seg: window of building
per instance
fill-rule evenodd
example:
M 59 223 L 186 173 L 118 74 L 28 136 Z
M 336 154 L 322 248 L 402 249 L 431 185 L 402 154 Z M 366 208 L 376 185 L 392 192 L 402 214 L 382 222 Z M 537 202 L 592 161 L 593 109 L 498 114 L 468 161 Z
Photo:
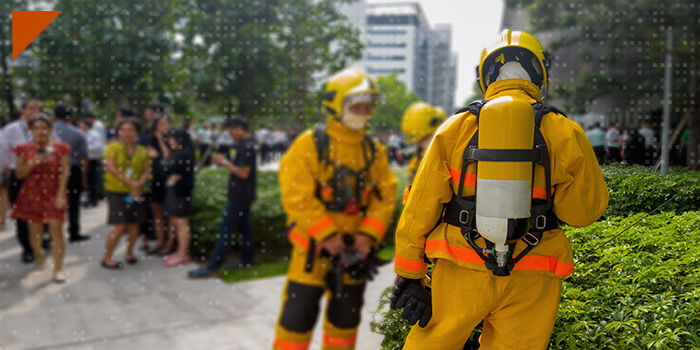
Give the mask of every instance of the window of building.
M 371 61 L 403 61 L 407 58 L 406 57 L 402 55 L 388 55 L 384 56 L 372 55 L 368 55 L 368 60 Z
M 397 73 L 401 74 L 405 73 L 405 69 L 396 69 L 376 68 L 368 68 L 368 70 L 367 70 L 369 74 L 390 74 Z
M 407 34 L 407 30 L 373 30 L 371 29 L 367 31 L 368 34 L 373 35 L 402 35 Z
M 369 42 L 368 45 L 369 48 L 405 48 L 408 44 L 404 42 L 391 42 L 387 43 Z

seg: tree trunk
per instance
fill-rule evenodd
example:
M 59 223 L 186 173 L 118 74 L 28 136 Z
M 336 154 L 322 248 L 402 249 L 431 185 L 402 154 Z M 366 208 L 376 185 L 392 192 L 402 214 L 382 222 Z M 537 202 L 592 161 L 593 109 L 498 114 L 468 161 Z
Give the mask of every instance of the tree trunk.
M 688 110 L 690 116 L 688 122 L 688 131 L 689 129 L 687 144 L 687 168 L 693 170 L 698 169 L 698 161 L 700 161 L 700 114 L 699 116 L 697 106 L 700 101 L 700 96 L 698 96 L 698 87 L 697 74 L 691 74 L 690 78 Z M 697 62 L 693 60 L 691 64 L 691 72 L 696 72 Z
M 7 49 L 5 37 L 6 33 L 4 29 L 4 23 L 0 23 L 0 63 L 2 70 L 2 74 L 3 80 L 6 86 L 4 96 L 8 106 L 8 111 L 11 117 L 15 110 L 14 101 L 14 89 L 12 80 L 7 62 L 9 58 L 9 50 Z

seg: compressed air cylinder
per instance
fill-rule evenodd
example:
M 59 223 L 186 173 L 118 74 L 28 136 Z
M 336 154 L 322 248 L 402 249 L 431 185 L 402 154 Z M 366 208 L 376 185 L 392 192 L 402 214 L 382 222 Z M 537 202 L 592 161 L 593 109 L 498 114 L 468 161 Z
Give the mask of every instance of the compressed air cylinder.
M 508 249 L 507 244 L 523 237 L 528 231 L 529 226 L 532 185 L 533 165 L 532 160 L 520 161 L 489 161 L 479 160 L 477 167 L 476 198 L 476 227 L 481 236 L 495 244 L 496 255 L 499 267 L 505 265 Z M 526 102 L 518 101 L 506 96 L 495 99 L 485 104 L 480 114 L 478 128 L 479 132 L 478 145 L 479 150 L 532 150 L 534 133 L 534 112 L 532 106 Z

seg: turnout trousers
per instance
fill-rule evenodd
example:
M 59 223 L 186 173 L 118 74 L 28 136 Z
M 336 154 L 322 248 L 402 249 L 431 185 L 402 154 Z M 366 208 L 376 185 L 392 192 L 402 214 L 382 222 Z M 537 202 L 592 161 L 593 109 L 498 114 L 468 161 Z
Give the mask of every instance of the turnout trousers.
M 312 338 L 314 328 L 320 309 L 320 301 L 324 294 L 327 300 L 323 324 L 322 350 L 351 350 L 355 348 L 358 327 L 360 322 L 360 314 L 363 303 L 364 283 L 353 281 L 347 274 L 343 275 L 342 293 L 337 293 L 331 288 L 327 288 L 325 280 L 327 272 L 332 268 L 329 258 L 321 257 L 317 248 L 310 273 L 305 270 L 308 254 L 307 249 L 294 245 L 292 249 L 290 265 L 282 297 L 281 309 L 277 323 L 275 339 L 273 345 L 273 350 L 303 350 L 308 349 Z
M 559 304 L 562 280 L 554 277 L 528 274 L 518 274 L 516 270 L 508 277 L 495 276 L 489 271 L 480 271 L 459 266 L 445 259 L 437 259 L 432 275 L 432 293 L 433 315 L 426 327 L 413 326 L 407 338 L 404 349 L 430 349 L 461 350 L 472 331 L 483 319 L 484 323 L 482 334 L 479 340 L 482 349 L 495 350 L 525 350 L 546 349 L 552 332 Z

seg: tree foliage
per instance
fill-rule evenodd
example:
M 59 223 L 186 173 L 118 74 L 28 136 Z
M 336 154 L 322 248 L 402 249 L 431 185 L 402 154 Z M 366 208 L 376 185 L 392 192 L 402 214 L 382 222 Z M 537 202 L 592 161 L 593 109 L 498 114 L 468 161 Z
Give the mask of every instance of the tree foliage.
M 375 131 L 381 131 L 396 130 L 400 129 L 401 119 L 407 107 L 413 102 L 420 101 L 420 97 L 414 93 L 409 91 L 404 83 L 397 78 L 397 73 L 391 75 L 379 76 L 377 80 L 377 84 L 383 95 L 383 100 L 372 119 L 372 125 Z
M 585 108 L 585 104 L 604 96 L 624 95 L 644 108 L 660 109 L 663 96 L 666 34 L 669 28 L 673 27 L 672 70 L 673 77 L 672 94 L 672 112 L 677 120 L 682 115 L 691 115 L 689 149 L 689 166 L 693 165 L 698 157 L 697 151 L 700 135 L 700 121 L 698 106 L 700 102 L 700 80 L 698 76 L 700 69 L 700 4 L 692 1 L 658 0 L 602 1 L 572 0 L 566 1 L 526 0 L 507 0 L 507 6 L 521 6 L 527 10 L 533 30 L 550 32 L 559 38 L 550 47 L 559 52 L 582 47 L 580 66 L 576 67 L 576 76 L 569 81 L 554 87 L 554 94 L 565 99 L 568 111 L 581 112 Z
M 362 51 L 359 34 L 338 11 L 338 6 L 355 0 L 295 0 L 287 2 L 276 0 L 256 0 L 244 2 L 232 0 L 149 0 L 139 1 L 117 0 L 108 2 L 69 0 L 55 0 L 54 9 L 63 11 L 56 19 L 12 66 L 15 87 L 23 94 L 97 110 L 111 116 L 115 106 L 128 105 L 140 110 L 146 103 L 156 100 L 164 102 L 176 114 L 198 117 L 222 117 L 235 114 L 244 115 L 256 121 L 270 120 L 287 125 L 312 115 L 320 101 L 318 94 L 320 78 L 361 57 Z M 4 16 L 0 21 L 0 56 L 5 55 L 9 32 Z M 47 3 L 40 0 L 25 1 L 21 7 L 16 0 L 12 0 L 12 10 L 25 9 L 32 4 Z

